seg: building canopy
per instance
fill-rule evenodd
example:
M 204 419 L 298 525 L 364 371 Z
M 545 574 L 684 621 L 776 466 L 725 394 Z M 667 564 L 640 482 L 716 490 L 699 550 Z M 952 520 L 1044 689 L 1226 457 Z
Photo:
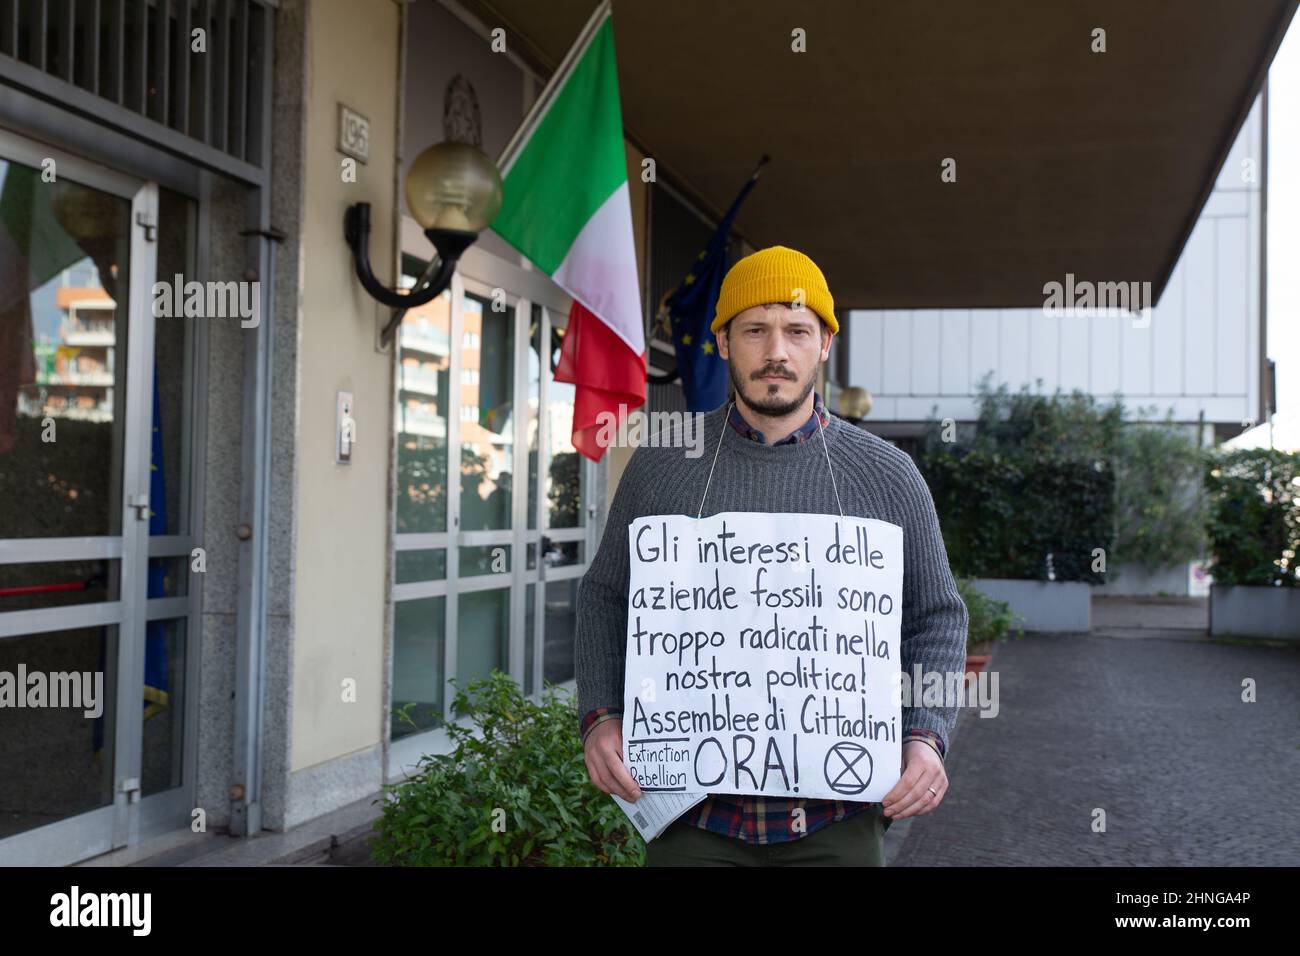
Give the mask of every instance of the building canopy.
M 1084 5 L 1005 0 L 868 3 L 851 0 L 804 5 L 772 0 L 746 0 L 745 4 L 615 0 L 614 22 L 625 131 L 701 207 L 720 215 L 764 152 L 773 159 L 739 217 L 737 230 L 755 245 L 785 244 L 807 252 L 823 267 L 841 308 L 1031 307 L 1041 305 L 1049 281 L 1148 282 L 1159 297 L 1261 85 L 1296 7 L 1294 0 L 1198 0 L 1197 4 L 1100 0 Z M 597 0 L 467 0 L 462 4 L 489 27 L 504 26 L 512 48 L 546 75 L 563 57 Z M 1254 160 L 1246 175 L 1263 176 L 1263 157 Z M 801 29 L 806 52 L 794 52 Z

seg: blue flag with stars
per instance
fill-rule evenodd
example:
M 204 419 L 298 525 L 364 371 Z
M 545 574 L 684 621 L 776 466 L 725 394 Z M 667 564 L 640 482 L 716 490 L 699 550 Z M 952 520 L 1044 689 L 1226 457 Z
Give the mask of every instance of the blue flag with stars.
M 704 250 L 700 254 L 682 283 L 666 298 L 664 306 L 676 351 L 678 371 L 690 412 L 708 412 L 720 406 L 727 398 L 727 377 L 725 363 L 718 353 L 714 334 L 710 331 L 722 282 L 728 267 L 728 245 L 731 228 L 741 206 L 757 181 L 757 170 L 741 190 Z

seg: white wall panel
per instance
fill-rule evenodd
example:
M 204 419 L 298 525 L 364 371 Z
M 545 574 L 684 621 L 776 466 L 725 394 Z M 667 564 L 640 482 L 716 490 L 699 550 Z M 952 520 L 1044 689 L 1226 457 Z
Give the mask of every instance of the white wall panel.
M 846 321 L 848 328 L 850 381 L 845 384 L 862 386 L 874 394 L 882 392 L 883 342 L 883 313 L 878 310 L 849 311 Z
M 911 393 L 917 395 L 937 395 L 940 391 L 940 370 L 942 359 L 941 332 L 942 328 L 941 313 L 938 309 L 912 312 L 911 331 Z
M 1216 317 L 1214 394 L 1245 393 L 1247 386 L 1247 350 L 1249 303 L 1249 290 L 1246 266 L 1249 255 L 1247 221 L 1241 218 L 1223 219 L 1217 223 L 1216 278 Z
M 883 315 L 883 344 L 882 357 L 884 363 L 881 378 L 881 393 L 891 395 L 909 395 L 911 391 L 910 373 L 911 367 L 911 341 L 912 311 L 887 311 Z
M 1145 319 L 1122 321 L 1120 336 L 1121 390 L 1126 395 L 1138 396 L 1151 394 L 1153 386 L 1152 361 L 1155 321 L 1155 310 L 1148 312 Z
M 1215 237 L 1218 220 L 1200 220 L 1194 229 L 1183 257 L 1186 263 L 1186 296 L 1184 305 L 1185 325 L 1184 356 L 1184 394 L 1213 394 L 1214 383 L 1215 311 L 1216 273 L 1214 259 L 1216 244 Z
M 1083 316 L 1067 314 L 1061 317 L 1060 351 L 1059 360 L 1061 390 L 1067 392 L 1077 389 L 1087 391 L 1089 384 L 1090 346 L 1089 324 L 1091 320 Z
M 1000 310 L 1000 369 L 1003 381 L 1007 382 L 1011 389 L 1016 390 L 1023 384 L 1033 385 L 1029 369 L 1029 327 L 1028 310 Z
M 998 355 L 1000 332 L 999 310 L 977 309 L 971 311 L 970 333 L 971 351 L 970 373 L 972 392 L 986 372 L 994 371 L 994 386 L 999 380 L 1000 365 Z
M 1120 352 L 1121 324 L 1132 320 L 1125 317 L 1106 315 L 1089 319 L 1090 347 L 1089 392 L 1097 396 L 1110 396 L 1120 389 Z
M 1153 314 L 1152 323 L 1152 336 L 1155 352 L 1153 358 L 1153 395 L 1175 396 L 1183 394 L 1184 370 L 1184 348 L 1186 267 L 1183 261 L 1176 268 Z
M 1063 316 L 1044 314 L 1041 310 L 1032 310 L 1028 312 L 1029 357 L 1031 378 L 1037 379 L 1041 378 L 1043 390 L 1050 394 L 1058 387 L 1060 380 L 1060 332 Z
M 974 390 L 970 374 L 970 310 L 944 310 L 941 314 L 940 392 L 945 395 L 968 395 Z

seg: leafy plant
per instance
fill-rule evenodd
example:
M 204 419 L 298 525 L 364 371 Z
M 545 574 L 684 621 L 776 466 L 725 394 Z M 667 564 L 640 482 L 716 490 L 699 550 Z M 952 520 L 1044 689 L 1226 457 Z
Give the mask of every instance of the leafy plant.
M 469 725 L 452 722 L 446 728 L 455 746 L 452 753 L 422 756 L 415 773 L 405 781 L 385 786 L 385 806 L 376 826 L 377 836 L 371 857 L 380 864 L 404 866 L 509 866 L 642 865 L 645 845 L 614 801 L 590 783 L 579 738 L 577 708 L 572 696 L 548 684 L 539 702 L 528 699 L 509 676 L 495 670 L 491 676 L 457 689 L 453 706 Z
M 1210 570 L 1217 584 L 1300 587 L 1297 575 L 1297 553 L 1300 549 L 1300 455 L 1267 449 L 1243 449 L 1217 455 L 1207 463 L 1206 484 L 1210 499 L 1208 533 L 1214 558 Z
M 924 470 L 933 495 L 954 574 L 974 577 L 1099 582 L 1102 576 L 1091 568 L 1094 548 L 1110 549 L 1112 535 L 1113 476 L 1104 465 L 1046 461 L 1018 461 L 976 450 L 963 455 L 931 459 Z
M 953 572 L 961 576 L 1101 583 L 1102 577 L 1093 567 L 1094 549 L 1112 550 L 1114 491 L 1113 457 L 1121 420 L 1113 408 L 1100 410 L 1092 398 L 1078 391 L 1069 396 L 1009 392 L 1004 384 L 992 390 L 987 377 L 979 383 L 979 412 L 977 424 L 963 435 L 950 432 L 951 427 L 932 420 L 917 463 L 931 489 Z
M 967 643 L 969 648 L 975 645 L 1002 640 L 1013 634 L 1017 637 L 1022 636 L 1022 631 L 1016 623 L 1016 617 L 1007 602 L 993 599 L 978 590 L 970 579 L 958 577 L 956 582 L 959 593 L 968 610 L 969 617 Z
M 1206 531 L 1208 508 L 1202 480 L 1207 454 L 1167 416 L 1163 422 L 1132 422 L 1121 431 L 1116 457 L 1116 535 L 1111 564 L 1132 563 L 1151 571 L 1203 557 L 1208 546 Z
M 1114 459 L 1124 421 L 1124 406 L 1117 400 L 1103 406 L 1092 396 L 1077 389 L 1067 394 L 1057 390 L 1052 394 L 1030 391 L 1026 384 L 1013 394 L 1004 382 L 992 389 L 990 372 L 977 385 L 978 416 L 971 444 L 976 449 L 1013 455 L 1032 461 L 1062 460 L 1080 462 Z
M 1201 454 L 1187 434 L 1168 417 L 1163 422 L 1126 421 L 1124 405 L 1117 399 L 1104 406 L 1084 392 L 1041 394 L 1024 387 L 1014 394 L 1003 384 L 993 388 L 988 375 L 978 384 L 978 415 L 975 424 L 958 429 L 952 422 L 930 421 L 917 462 L 931 490 L 954 573 L 965 576 L 1102 583 L 1118 563 L 1133 562 L 1152 569 L 1185 562 L 1204 553 L 1204 500 L 1201 485 Z M 1106 557 L 1104 569 L 1096 559 L 1102 551 Z

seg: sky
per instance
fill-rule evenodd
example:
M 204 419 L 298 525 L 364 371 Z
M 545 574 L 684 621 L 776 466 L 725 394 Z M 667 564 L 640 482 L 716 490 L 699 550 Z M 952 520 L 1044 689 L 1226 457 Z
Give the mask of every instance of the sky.
M 1269 72 L 1267 256 L 1266 290 L 1267 302 L 1267 355 L 1276 361 L 1278 411 L 1273 420 L 1272 439 L 1274 447 L 1300 452 L 1300 16 L 1293 21 Z M 1268 424 L 1261 424 L 1228 443 L 1235 447 L 1268 447 L 1270 438 Z

